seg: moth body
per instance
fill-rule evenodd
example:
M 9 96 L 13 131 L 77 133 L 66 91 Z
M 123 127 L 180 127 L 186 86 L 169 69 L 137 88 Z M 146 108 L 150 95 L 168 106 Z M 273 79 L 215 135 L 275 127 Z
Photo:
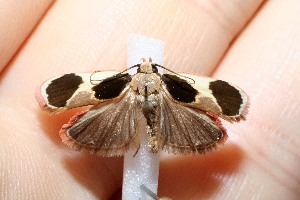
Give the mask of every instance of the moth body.
M 148 143 L 149 148 L 152 153 L 157 153 L 159 149 L 157 136 L 159 131 L 160 111 L 160 99 L 159 92 L 161 89 L 161 79 L 159 75 L 153 71 L 152 64 L 151 62 L 143 62 L 139 68 L 139 72 L 133 76 L 131 83 L 131 87 L 134 89 L 137 94 L 137 98 L 141 106 L 143 115 L 144 115 L 147 121 L 147 133 L 149 138 Z

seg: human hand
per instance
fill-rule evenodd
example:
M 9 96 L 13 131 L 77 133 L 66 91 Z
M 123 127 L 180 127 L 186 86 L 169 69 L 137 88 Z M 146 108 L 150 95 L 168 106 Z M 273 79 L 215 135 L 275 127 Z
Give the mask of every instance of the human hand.
M 300 180 L 298 147 L 300 142 L 299 85 L 300 46 L 298 1 L 269 1 L 260 7 L 262 1 L 233 1 L 225 4 L 215 1 L 154 1 L 116 1 L 91 1 L 87 4 L 83 1 L 57 1 L 45 12 L 51 2 L 42 0 L 38 3 L 2 4 L 5 20 L 1 22 L 0 45 L 1 67 L 7 67 L 1 72 L 0 101 L 2 116 L 0 120 L 0 149 L 1 155 L 0 168 L 1 172 L 0 199 L 119 199 L 122 185 L 123 158 L 106 158 L 73 151 L 62 143 L 58 134 L 59 130 L 78 109 L 67 111 L 62 114 L 50 116 L 40 110 L 34 98 L 34 93 L 37 86 L 50 77 L 71 72 L 91 72 L 96 70 L 109 69 L 120 70 L 126 67 L 127 38 L 129 34 L 135 33 L 160 39 L 165 43 L 165 66 L 176 71 L 208 75 L 230 82 L 243 88 L 250 97 L 251 105 L 247 121 L 236 124 L 223 123 L 228 130 L 229 139 L 227 143 L 215 152 L 197 156 L 164 156 L 161 162 L 159 186 L 159 196 L 166 196 L 176 199 L 293 199 L 299 197 Z M 43 13 L 45 13 L 30 35 L 28 34 Z M 22 24 L 21 28 L 15 24 Z M 26 42 L 21 44 L 27 36 Z

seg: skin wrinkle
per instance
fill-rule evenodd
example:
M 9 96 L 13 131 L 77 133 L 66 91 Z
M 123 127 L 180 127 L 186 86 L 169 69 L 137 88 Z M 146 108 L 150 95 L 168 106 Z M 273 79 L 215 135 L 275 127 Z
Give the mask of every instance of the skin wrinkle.
M 288 183 L 291 181 L 287 181 L 283 180 L 276 170 L 272 171 L 271 172 L 267 166 L 266 168 L 267 164 L 269 166 L 275 166 L 272 168 L 276 168 L 280 171 L 283 172 L 288 176 L 290 180 L 294 180 L 295 183 L 300 182 L 299 178 L 295 177 L 293 171 L 286 169 L 285 163 L 278 165 L 281 164 L 275 161 L 277 160 L 271 160 L 270 157 L 265 150 L 261 150 L 260 144 L 257 143 L 256 138 L 251 138 L 251 137 L 247 135 L 243 135 L 244 139 L 243 141 L 247 146 L 247 150 L 251 152 L 251 159 L 260 167 L 267 173 L 271 175 L 274 179 L 293 193 L 293 192 L 297 191 L 297 186 L 294 186 L 296 185 Z M 272 128 L 264 128 L 264 132 L 262 133 L 261 140 L 264 141 L 272 142 L 273 144 L 274 137 L 277 137 L 276 133 L 277 131 Z M 276 148 L 282 148 L 282 144 L 278 143 Z M 258 129 L 263 126 L 257 126 L 254 128 Z M 269 138 L 269 135 L 273 136 Z
M 236 13 L 232 12 L 227 12 L 230 10 L 226 10 L 226 6 L 223 4 L 215 0 L 208 1 L 198 0 L 194 0 L 199 8 L 200 8 L 202 12 L 200 13 L 205 13 L 208 17 L 208 19 L 213 19 L 216 25 L 221 28 L 221 32 L 224 33 L 224 32 L 228 34 L 229 35 L 236 35 L 239 30 L 239 28 L 231 26 L 233 25 L 231 24 L 237 23 L 236 19 L 242 18 L 246 18 L 248 17 L 242 15 L 243 12 L 239 12 L 239 16 L 236 16 Z M 242 5 L 241 7 L 238 2 L 234 2 L 233 4 L 231 1 L 231 8 L 235 7 L 239 7 L 241 9 L 242 9 Z M 239 10 L 237 9 L 237 11 L 241 11 Z
M 209 7 L 210 10 L 208 11 L 209 15 L 213 17 L 213 18 L 217 23 L 223 30 L 224 31 L 228 32 L 233 35 L 235 30 L 231 29 L 230 24 L 234 22 L 232 19 L 231 21 L 228 15 L 227 15 L 221 7 L 215 0 L 211 0 L 208 5 L 212 5 L 205 7 L 207 8 Z M 221 16 L 218 16 L 218 14 L 221 14 Z
M 25 4 L 24 1 L 6 1 L 4 0 L 0 2 L 0 11 L 3 17 L 1 21 L 0 32 L 0 55 L 1 59 L 0 64 L 0 73 L 2 73 L 2 69 L 12 60 L 15 55 L 20 49 L 31 33 L 43 17 L 43 16 L 52 5 L 52 0 L 34 1 L 27 1 Z M 35 7 L 35 12 L 28 14 L 28 11 L 33 7 Z
M 271 175 L 272 179 L 277 182 L 283 187 L 284 187 L 292 193 L 299 193 L 297 185 L 291 184 L 291 180 L 295 179 L 295 183 L 299 182 L 292 172 L 287 171 L 284 166 L 279 166 L 278 163 L 275 165 L 273 165 L 277 162 L 271 161 L 270 160 L 268 155 L 266 155 L 265 151 L 259 151 L 260 147 L 256 144 L 256 142 L 251 140 L 247 140 L 246 145 L 248 146 L 246 150 L 251 151 L 251 154 L 249 154 L 251 159 L 254 163 L 268 174 Z M 282 179 L 282 177 L 278 174 L 277 170 L 270 171 L 268 166 L 273 166 L 277 168 L 282 172 L 284 172 L 290 177 L 288 178 Z

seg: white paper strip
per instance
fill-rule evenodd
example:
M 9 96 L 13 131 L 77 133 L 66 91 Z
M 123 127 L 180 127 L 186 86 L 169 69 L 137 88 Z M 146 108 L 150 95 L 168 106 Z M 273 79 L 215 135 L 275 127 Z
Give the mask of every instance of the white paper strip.
M 145 192 L 140 189 L 140 187 L 142 184 L 149 189 L 155 193 L 157 193 L 158 182 L 159 166 L 159 154 L 155 155 L 149 152 L 148 143 L 148 137 L 146 133 L 146 122 L 144 118 L 140 124 L 138 129 L 139 129 L 141 136 L 141 143 L 140 148 L 138 152 L 134 158 L 135 151 L 128 151 L 124 157 L 123 184 L 122 197 L 123 200 L 140 200 L 138 199 L 147 200 L 152 200 L 152 198 Z M 156 40 L 152 38 L 145 37 L 137 35 L 130 35 L 128 43 L 128 67 L 135 65 L 140 63 L 143 57 L 147 59 L 147 61 L 150 56 L 152 58 L 153 62 L 158 64 L 163 65 L 163 52 L 164 46 L 162 41 Z M 130 72 L 132 75 L 136 73 L 136 69 L 132 69 Z M 158 69 L 160 73 L 162 73 L 161 69 Z

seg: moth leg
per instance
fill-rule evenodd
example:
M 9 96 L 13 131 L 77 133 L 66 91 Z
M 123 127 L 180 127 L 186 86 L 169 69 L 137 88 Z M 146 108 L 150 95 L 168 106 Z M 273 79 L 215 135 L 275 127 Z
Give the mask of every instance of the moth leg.
M 140 144 L 139 143 L 138 147 L 135 152 L 133 156 L 134 158 L 136 156 L 140 148 Z

